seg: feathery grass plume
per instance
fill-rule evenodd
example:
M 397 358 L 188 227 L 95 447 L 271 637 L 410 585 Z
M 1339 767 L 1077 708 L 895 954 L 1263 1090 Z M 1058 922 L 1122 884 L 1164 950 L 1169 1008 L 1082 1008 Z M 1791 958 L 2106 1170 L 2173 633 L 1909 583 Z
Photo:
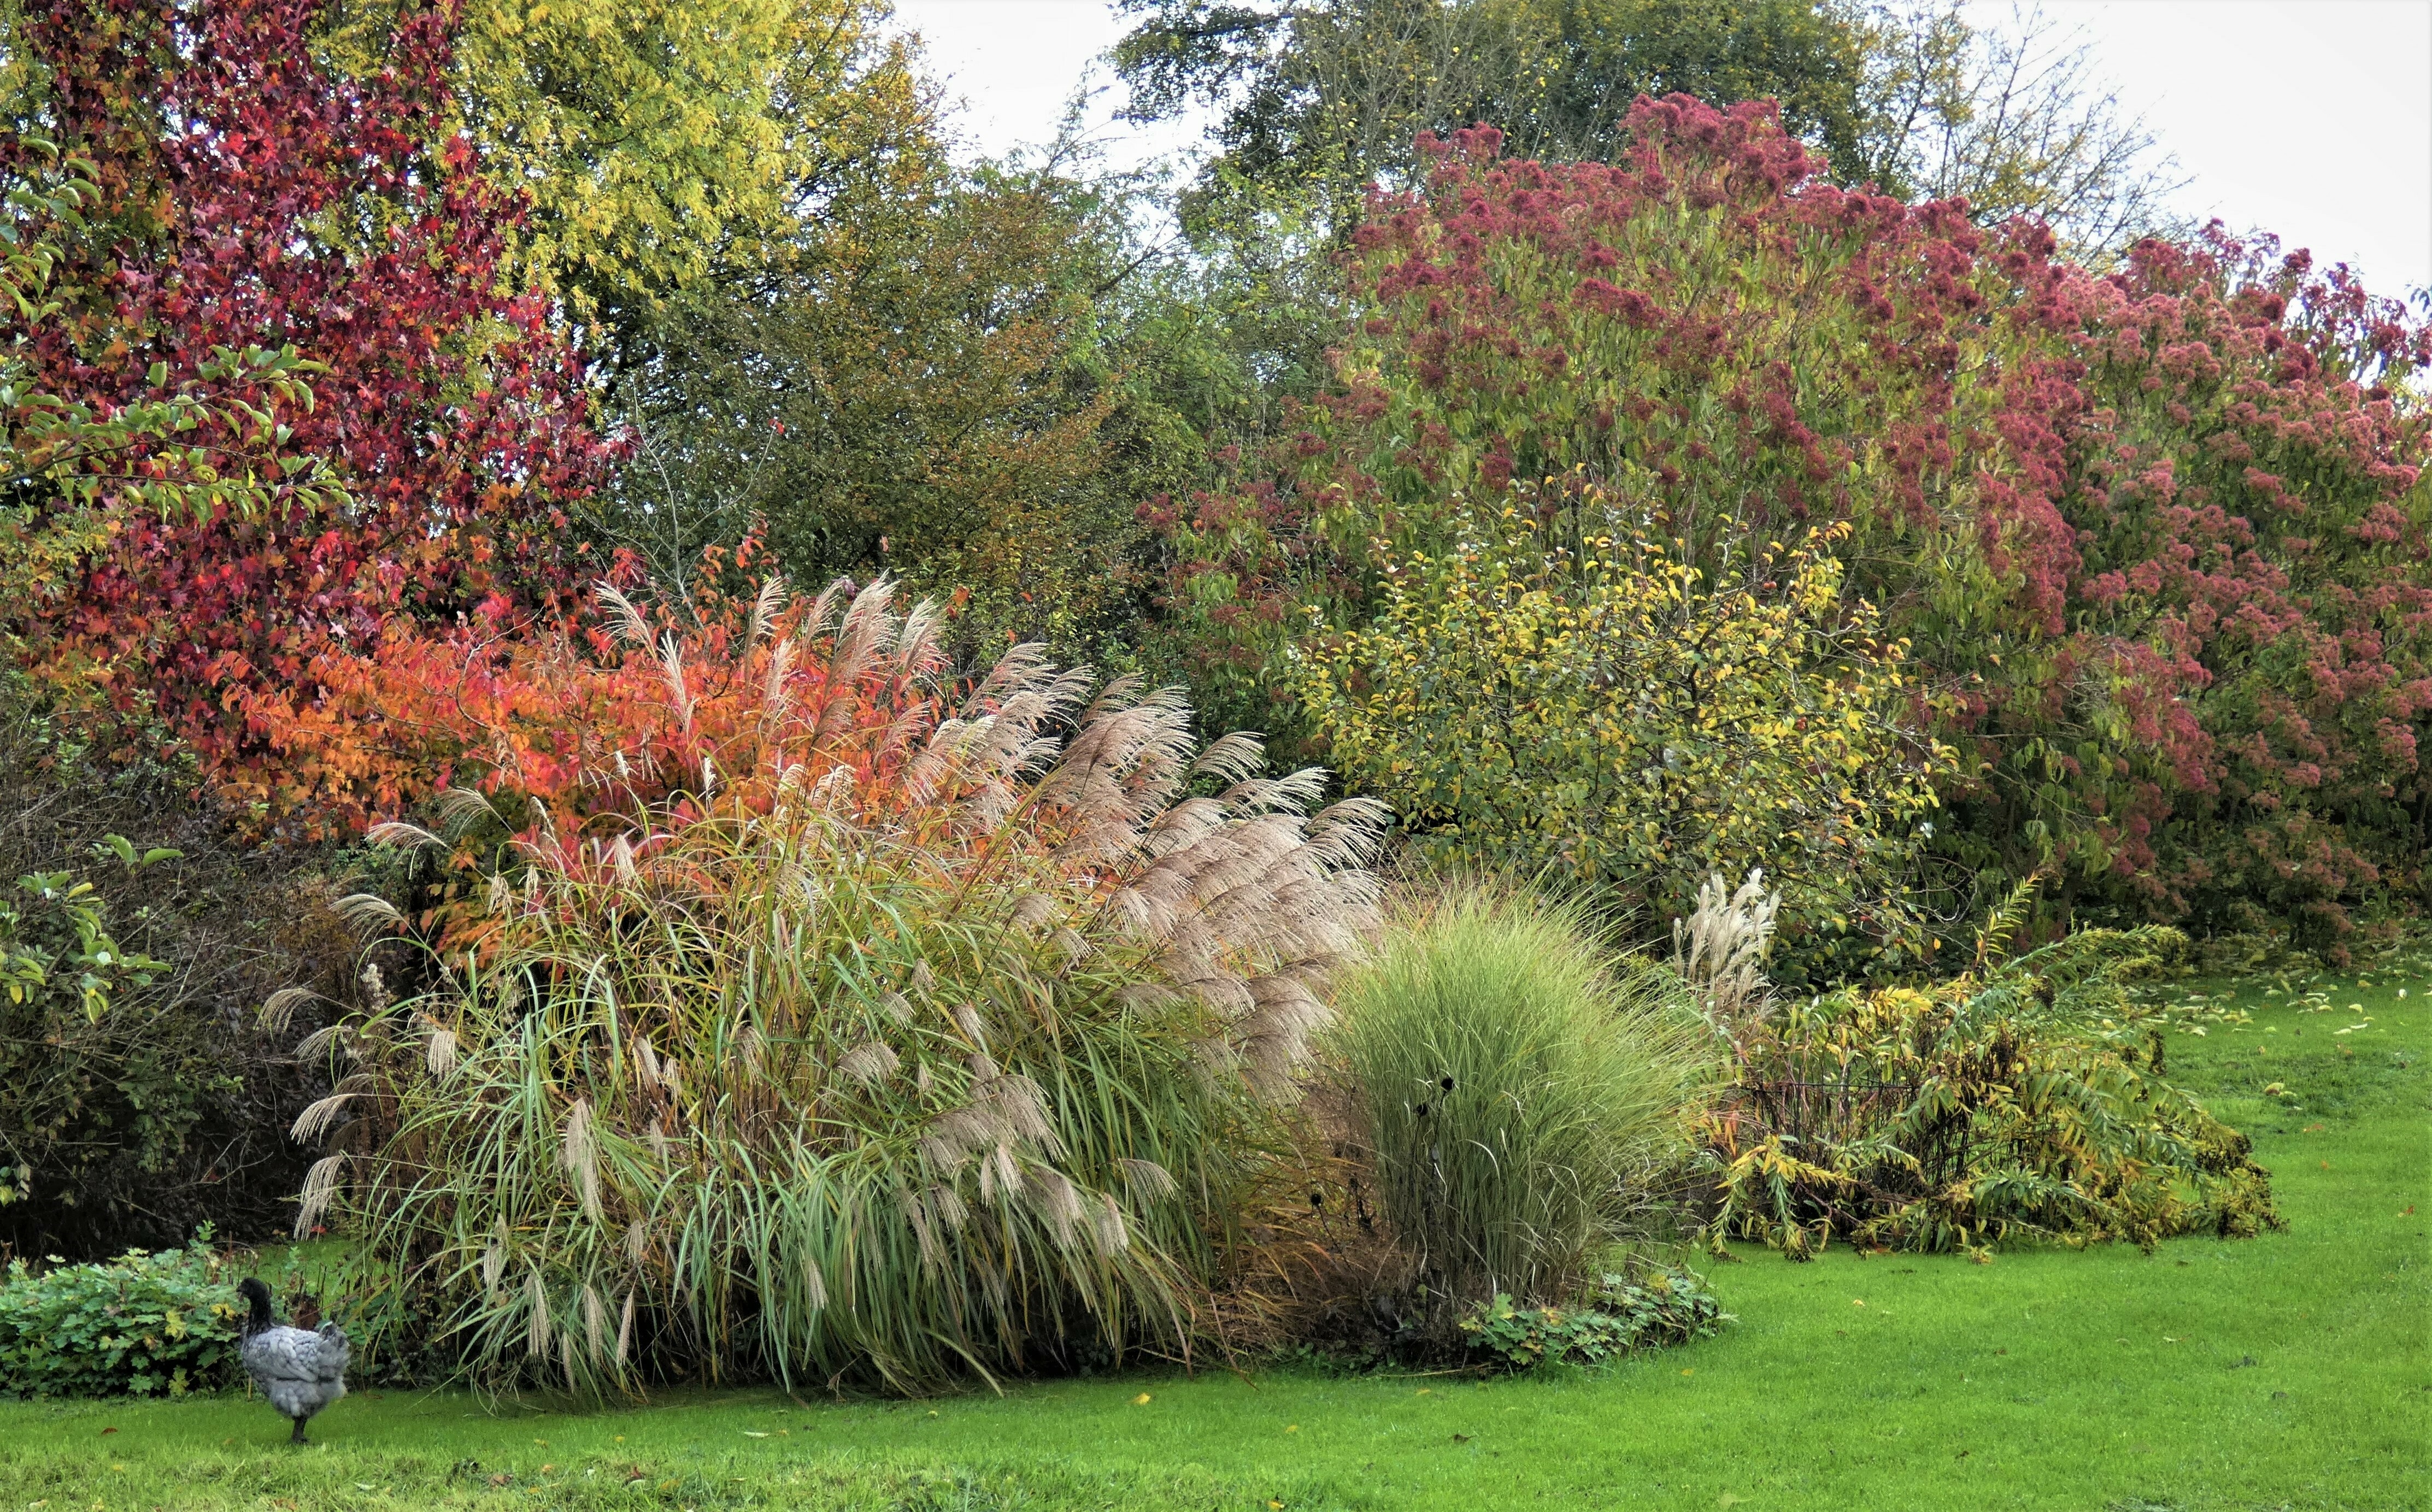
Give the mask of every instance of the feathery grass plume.
M 695 730 L 752 731 L 719 756 L 717 795 L 688 790 L 522 837 L 526 887 L 478 918 L 479 949 L 430 941 L 435 987 L 409 1010 L 354 1025 L 378 1084 L 382 1136 L 356 1157 L 343 1208 L 367 1255 L 431 1304 L 474 1380 L 616 1393 L 655 1378 L 875 1381 L 908 1389 L 1011 1369 L 1085 1344 L 1183 1353 L 1199 1335 L 1232 1201 L 1275 1127 L 1333 969 L 1361 953 L 1377 926 L 1376 810 L 1355 802 L 1307 816 L 1316 779 L 1260 780 L 1252 741 L 1213 747 L 1224 797 L 1193 797 L 1189 712 L 1178 697 L 1122 680 L 1100 692 L 1020 647 L 959 700 L 937 673 L 931 613 L 893 614 L 883 588 L 859 594 L 830 631 L 831 603 L 786 612 L 768 635 L 684 647 Z M 417 1014 L 450 1027 L 455 1056 L 446 1076 L 400 1025 Z M 782 704 L 746 711 L 733 699 L 768 697 L 768 665 L 783 647 Z M 613 1339 L 593 1298 L 627 1299 Z
M 300 1239 L 311 1236 L 336 1199 L 338 1181 L 347 1157 L 342 1152 L 327 1155 L 309 1168 L 301 1191 L 299 1207 L 294 1229 L 295 1236 Z
M 273 1034 L 284 1033 L 290 1027 L 296 1010 L 315 1000 L 319 995 L 309 987 L 291 986 L 273 993 L 260 1011 L 259 1021 L 262 1028 Z
M 1715 1080 L 1716 1059 L 1677 977 L 1634 958 L 1614 958 L 1596 946 L 1582 910 L 1482 882 L 1460 882 L 1401 901 L 1384 944 L 1341 983 L 1328 1046 L 1346 1074 L 1374 1169 L 1381 1211 L 1426 1277 L 1456 1298 L 1480 1301 L 1500 1293 L 1552 1303 L 1573 1296 L 1607 1244 L 1625 1235 L 1635 1210 L 1669 1168 L 1687 1154 L 1686 1129 L 1701 1092 Z
M 358 1094 L 340 1090 L 317 1100 L 300 1112 L 290 1130 L 290 1138 L 298 1145 L 309 1146 L 322 1143 Z
M 1723 1038 L 1734 1038 L 1748 1025 L 1763 1017 L 1772 1007 L 1771 986 L 1764 972 L 1764 959 L 1773 932 L 1780 903 L 1779 894 L 1765 889 L 1763 870 L 1754 868 L 1735 893 L 1719 874 L 1711 874 L 1698 889 L 1697 908 L 1689 917 L 1674 920 L 1674 970 L 1691 986 L 1709 1023 Z

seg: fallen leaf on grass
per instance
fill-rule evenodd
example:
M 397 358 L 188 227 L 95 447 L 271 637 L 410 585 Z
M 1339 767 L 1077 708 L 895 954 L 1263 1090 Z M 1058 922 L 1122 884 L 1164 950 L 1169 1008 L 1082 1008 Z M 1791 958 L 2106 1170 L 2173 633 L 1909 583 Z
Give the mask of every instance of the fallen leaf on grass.
M 1148 1404 L 1153 1399 L 1152 1394 L 1147 1392 L 1141 1392 L 1133 1399 L 1133 1404 L 1138 1405 Z

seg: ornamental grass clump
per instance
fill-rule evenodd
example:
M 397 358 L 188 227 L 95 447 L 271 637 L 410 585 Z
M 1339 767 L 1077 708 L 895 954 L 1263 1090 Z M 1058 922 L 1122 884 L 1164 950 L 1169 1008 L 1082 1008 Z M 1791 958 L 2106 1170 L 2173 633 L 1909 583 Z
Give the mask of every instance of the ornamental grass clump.
M 1373 1168 L 1378 1209 L 1427 1284 L 1461 1301 L 1480 1302 L 1504 1292 L 1527 1302 L 1563 1302 L 1580 1291 L 1611 1243 L 1628 1237 L 1647 1217 L 1686 1150 L 1685 1126 L 1715 1059 L 1710 1037 L 1669 972 L 1599 949 L 1580 909 L 1480 884 L 1461 884 L 1406 905 L 1376 956 L 1343 982 L 1329 1042 L 1353 1089 L 1354 1110 Z
M 661 642 L 669 725 L 712 720 L 734 736 L 690 787 L 564 833 L 540 823 L 433 945 L 429 990 L 331 1029 L 323 1043 L 353 1070 L 300 1137 L 344 1124 L 307 1190 L 301 1222 L 339 1222 L 426 1307 L 471 1378 L 604 1395 L 667 1378 L 936 1386 L 1082 1355 L 1188 1351 L 1202 1329 L 1224 1226 L 1323 1012 L 1317 989 L 1374 929 L 1376 810 L 1355 799 L 1309 815 L 1321 774 L 1263 778 L 1258 742 L 1236 734 L 1195 751 L 1179 697 L 1052 669 L 1030 648 L 1011 650 L 959 705 L 948 705 L 925 611 L 896 617 L 884 586 L 865 590 L 831 631 L 829 601 L 714 657 Z M 500 795 L 460 794 L 457 812 L 481 822 Z M 440 837 L 391 824 L 380 839 L 431 846 Z M 595 759 L 602 774 L 640 770 L 620 749 Z

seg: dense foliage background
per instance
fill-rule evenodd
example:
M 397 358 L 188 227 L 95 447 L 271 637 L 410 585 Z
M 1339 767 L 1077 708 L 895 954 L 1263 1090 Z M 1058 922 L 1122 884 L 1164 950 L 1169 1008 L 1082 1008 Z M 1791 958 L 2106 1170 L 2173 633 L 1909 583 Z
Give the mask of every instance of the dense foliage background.
M 2281 918 L 2332 950 L 2360 907 L 2412 907 L 2420 898 L 2426 792 L 2416 750 L 2427 714 L 2426 429 L 2412 380 L 2431 350 L 2424 327 L 2346 276 L 2220 240 L 2138 242 L 2107 276 L 2067 262 L 2035 222 L 1980 231 L 1954 204 L 1917 205 L 1814 182 L 1816 162 L 1766 105 L 1716 109 L 1682 99 L 1636 106 L 1630 154 L 1617 164 L 1507 162 L 1488 128 L 1442 143 L 1427 192 L 1377 199 L 1352 264 L 1364 312 L 1304 423 L 1222 485 L 1158 512 L 1176 554 L 1172 605 L 1201 647 L 1206 677 L 1265 684 L 1296 643 L 1314 646 L 1376 613 L 1396 554 L 1448 550 L 1463 517 L 1506 504 L 1554 518 L 1594 495 L 1617 531 L 1652 534 L 1716 586 L 1765 581 L 1777 543 L 1834 526 L 1849 593 L 1878 610 L 1923 674 L 1915 717 L 1960 749 L 1933 848 L 1963 879 L 2060 865 L 2062 906 L 2082 898 L 2220 930 Z
M 1839 1234 L 1925 1249 L 2259 1231 L 2277 1218 L 2241 1137 L 2173 1089 L 2118 975 L 2159 968 L 2166 927 L 2343 956 L 2424 903 L 2432 650 L 2425 322 L 2305 256 L 2159 219 L 2171 168 L 2050 27 L 1977 30 L 1960 9 L 1758 0 L 1131 0 L 1114 61 L 1138 121 L 1211 108 L 1209 149 L 1188 179 L 1111 172 L 1074 136 L 998 162 L 958 154 L 920 49 L 876 0 L 76 0 L 0 7 L 0 1252 L 124 1262 L 12 1278 L 20 1333 L 113 1286 L 218 1349 L 212 1262 L 187 1235 L 337 1237 L 344 1300 L 384 1369 L 608 1392 L 672 1377 L 865 1378 L 888 1385 L 1318 1340 L 1387 1357 L 1597 1358 L 1717 1326 L 1702 1285 L 1630 1248 L 1729 1230 L 1799 1254 Z M 222 1360 L 25 1358 L 76 1389 L 154 1389 Z M 1875 1084 L 1810 1149 L 1799 1093 L 1828 1060 Z

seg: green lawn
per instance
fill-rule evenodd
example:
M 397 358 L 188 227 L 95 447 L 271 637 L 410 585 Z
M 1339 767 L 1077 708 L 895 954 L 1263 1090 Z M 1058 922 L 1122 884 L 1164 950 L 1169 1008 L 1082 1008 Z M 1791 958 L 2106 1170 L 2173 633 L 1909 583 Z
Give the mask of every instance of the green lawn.
M 1033 1508 L 1612 1507 L 1688 1508 L 2404 1508 L 2432 1506 L 2432 1366 L 2427 1365 L 2426 1216 L 2432 1216 L 2426 1055 L 2432 968 L 2322 977 L 2330 1012 L 2237 988 L 2254 1022 L 2170 1039 L 2174 1071 L 2257 1141 L 2291 1230 L 2253 1242 L 2176 1241 L 2149 1258 L 2132 1250 L 2003 1253 L 1997 1262 L 1832 1253 L 1801 1267 L 1755 1252 L 1712 1279 L 1741 1322 L 1720 1338 L 1601 1371 L 1517 1380 L 1169 1372 L 1050 1384 L 933 1403 L 802 1405 L 765 1392 L 674 1396 L 647 1410 L 582 1415 L 483 1408 L 463 1396 L 363 1392 L 314 1422 L 317 1448 L 288 1452 L 281 1419 L 245 1400 L 0 1405 L 0 1509 L 513 1506 Z

